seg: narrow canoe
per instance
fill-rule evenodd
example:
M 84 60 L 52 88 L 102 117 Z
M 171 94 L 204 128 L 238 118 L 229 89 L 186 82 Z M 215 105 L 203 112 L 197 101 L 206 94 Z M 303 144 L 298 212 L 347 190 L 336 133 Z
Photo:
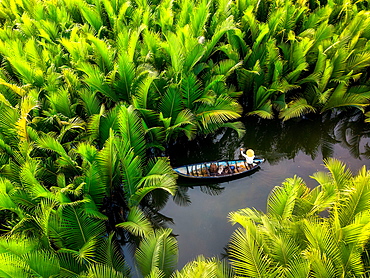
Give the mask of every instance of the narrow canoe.
M 182 166 L 173 168 L 175 172 L 179 175 L 183 177 L 191 178 L 204 179 L 216 179 L 232 177 L 240 175 L 249 173 L 257 169 L 264 161 L 264 159 L 254 159 L 253 167 L 249 168 L 244 159 L 242 160 L 230 160 L 209 162 L 205 162 L 187 165 Z M 212 163 L 216 165 L 217 169 L 213 174 L 211 171 L 211 167 Z

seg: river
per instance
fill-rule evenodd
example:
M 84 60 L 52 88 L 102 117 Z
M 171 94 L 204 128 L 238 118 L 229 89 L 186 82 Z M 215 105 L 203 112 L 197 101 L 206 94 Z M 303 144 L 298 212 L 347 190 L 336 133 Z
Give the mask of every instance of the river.
M 253 117 L 245 118 L 246 135 L 242 138 L 238 138 L 235 131 L 224 130 L 215 135 L 188 142 L 179 142 L 170 149 L 170 155 L 171 163 L 176 166 L 204 161 L 239 158 L 239 148 L 253 148 L 257 157 L 262 157 L 266 159 L 260 170 L 249 176 L 223 183 L 206 185 L 179 182 L 182 198 L 171 199 L 161 211 L 164 215 L 173 219 L 174 223 L 169 226 L 177 236 L 179 248 L 179 259 L 178 268 L 180 269 L 188 262 L 194 259 L 201 254 L 207 257 L 217 256 L 221 258 L 231 235 L 236 228 L 229 223 L 227 217 L 230 212 L 247 207 L 252 207 L 265 212 L 267 198 L 273 187 L 281 184 L 287 178 L 297 175 L 303 178 L 309 187 L 314 187 L 317 183 L 309 176 L 318 171 L 325 171 L 323 164 L 323 159 L 333 157 L 345 162 L 354 174 L 364 165 L 370 169 L 370 125 L 363 122 L 363 117 L 360 113 L 338 112 L 333 111 L 328 114 L 288 121 L 284 123 L 280 121 L 264 120 Z

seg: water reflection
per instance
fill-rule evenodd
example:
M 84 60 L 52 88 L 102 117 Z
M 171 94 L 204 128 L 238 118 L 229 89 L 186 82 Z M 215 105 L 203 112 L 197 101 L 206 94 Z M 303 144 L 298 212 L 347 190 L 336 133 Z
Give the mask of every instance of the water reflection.
M 258 156 L 265 158 L 270 164 L 274 165 L 285 159 L 294 159 L 300 151 L 314 159 L 320 154 L 324 159 L 333 156 L 334 145 L 339 143 L 343 147 L 349 150 L 353 158 L 357 159 L 361 157 L 370 158 L 370 149 L 369 145 L 365 145 L 365 151 L 360 152 L 360 143 L 362 138 L 369 138 L 370 134 L 370 128 L 369 124 L 364 123 L 363 114 L 356 111 L 351 112 L 345 111 L 332 111 L 323 115 L 316 115 L 310 118 L 302 118 L 285 122 L 268 120 L 252 117 L 245 119 L 246 135 L 240 140 L 234 131 L 224 130 L 213 136 L 209 136 L 190 142 L 178 142 L 169 149 L 169 155 L 174 166 L 178 166 L 197 162 L 224 159 L 234 159 L 241 158 L 238 151 L 240 147 L 252 148 Z
M 228 213 L 246 207 L 253 207 L 260 210 L 265 210 L 266 202 L 269 193 L 274 186 L 279 185 L 287 178 L 296 175 L 301 176 L 310 186 L 316 186 L 316 182 L 308 177 L 315 172 L 324 170 L 322 160 L 329 157 L 335 157 L 343 161 L 355 172 L 363 165 L 370 167 L 370 125 L 365 123 L 361 113 L 345 111 L 335 111 L 327 114 L 293 120 L 283 123 L 279 121 L 264 120 L 252 117 L 245 119 L 246 133 L 243 139 L 238 138 L 235 132 L 228 130 L 221 131 L 213 136 L 209 136 L 190 142 L 178 142 L 169 149 L 169 153 L 173 166 L 177 166 L 204 161 L 239 158 L 239 147 L 253 148 L 256 155 L 265 158 L 266 162 L 262 165 L 261 170 L 250 176 L 224 183 L 190 185 L 182 184 L 178 195 L 171 199 L 160 212 L 174 219 L 174 223 L 171 227 L 178 236 L 179 250 L 179 268 L 200 254 L 207 256 L 221 256 L 230 236 L 235 229 L 227 220 Z

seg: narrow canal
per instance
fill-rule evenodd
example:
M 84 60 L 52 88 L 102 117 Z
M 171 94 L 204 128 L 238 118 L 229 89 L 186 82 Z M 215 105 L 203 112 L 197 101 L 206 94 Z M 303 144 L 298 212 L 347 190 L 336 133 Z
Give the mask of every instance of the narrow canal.
M 334 157 L 346 163 L 354 174 L 364 165 L 370 169 L 370 125 L 364 123 L 361 114 L 333 113 L 311 119 L 302 119 L 285 122 L 249 118 L 245 120 L 246 134 L 242 139 L 238 138 L 235 132 L 225 131 L 211 137 L 202 138 L 196 141 L 181 143 L 170 148 L 170 156 L 173 166 L 177 166 L 204 161 L 239 158 L 239 147 L 252 148 L 257 156 L 267 159 L 260 170 L 249 176 L 223 183 L 205 185 L 179 181 L 180 185 L 181 198 L 171 199 L 161 211 L 164 215 L 173 219 L 174 224 L 169 225 L 177 236 L 179 247 L 179 262 L 178 267 L 182 268 L 187 262 L 195 259 L 198 255 L 202 254 L 207 257 L 217 256 L 221 258 L 229 239 L 235 228 L 227 221 L 228 213 L 246 207 L 253 207 L 259 210 L 265 211 L 266 203 L 269 193 L 273 187 L 279 185 L 287 178 L 297 175 L 303 178 L 309 187 L 313 187 L 317 184 L 310 177 L 315 171 L 324 171 L 323 158 Z

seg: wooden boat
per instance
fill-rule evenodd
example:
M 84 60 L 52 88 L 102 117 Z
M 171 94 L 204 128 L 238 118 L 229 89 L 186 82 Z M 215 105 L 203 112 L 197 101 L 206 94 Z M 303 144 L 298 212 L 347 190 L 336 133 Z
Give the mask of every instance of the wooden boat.
M 242 160 L 230 160 L 209 162 L 205 162 L 187 165 L 173 168 L 176 173 L 182 177 L 202 179 L 217 179 L 233 177 L 246 174 L 252 172 L 260 167 L 260 164 L 264 162 L 264 159 L 254 159 L 253 167 L 249 168 L 244 159 Z M 217 167 L 214 173 L 211 169 L 215 169 Z

